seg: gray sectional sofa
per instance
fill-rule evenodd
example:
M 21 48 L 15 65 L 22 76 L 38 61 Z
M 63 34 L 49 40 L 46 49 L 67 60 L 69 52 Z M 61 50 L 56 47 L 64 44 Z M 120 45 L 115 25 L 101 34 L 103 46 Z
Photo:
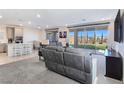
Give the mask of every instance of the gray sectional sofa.
M 97 71 L 93 68 L 97 66 L 94 66 L 92 60 L 92 56 L 88 54 L 83 54 L 83 51 L 80 50 L 75 48 L 73 49 L 69 48 L 65 48 L 53 46 L 48 46 L 45 48 L 41 48 L 40 52 L 41 51 L 42 51 L 42 55 L 44 58 L 46 66 L 48 69 L 63 75 L 80 82 L 80 83 L 84 83 L 89 84 L 93 83 L 96 77 L 97 76 L 94 76 L 96 72 Z

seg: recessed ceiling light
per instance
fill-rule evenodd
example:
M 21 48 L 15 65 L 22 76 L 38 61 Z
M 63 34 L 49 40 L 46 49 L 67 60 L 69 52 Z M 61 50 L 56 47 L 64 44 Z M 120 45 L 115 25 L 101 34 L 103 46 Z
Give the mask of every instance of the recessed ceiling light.
M 66 28 L 68 25 L 69 24 L 65 24 Z
M 21 26 L 23 26 L 23 24 L 18 24 Z
M 48 28 L 48 25 L 46 25 L 46 28 Z
M 39 14 L 37 14 L 36 17 L 39 18 L 42 16 Z
M 4 17 L 0 15 L 0 19 Z
M 39 27 L 38 25 L 38 29 L 41 29 L 40 25 Z
M 31 21 L 29 21 L 28 24 L 31 24 Z

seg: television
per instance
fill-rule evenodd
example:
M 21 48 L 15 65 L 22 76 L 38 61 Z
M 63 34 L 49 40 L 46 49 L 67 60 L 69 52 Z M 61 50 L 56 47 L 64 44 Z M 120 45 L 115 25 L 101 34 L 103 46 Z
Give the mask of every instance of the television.
M 123 41 L 122 40 L 122 36 L 123 38 L 122 34 L 123 36 L 122 29 L 122 23 L 121 19 L 120 10 L 118 10 L 117 16 L 116 16 L 114 24 L 114 41 L 119 42 Z

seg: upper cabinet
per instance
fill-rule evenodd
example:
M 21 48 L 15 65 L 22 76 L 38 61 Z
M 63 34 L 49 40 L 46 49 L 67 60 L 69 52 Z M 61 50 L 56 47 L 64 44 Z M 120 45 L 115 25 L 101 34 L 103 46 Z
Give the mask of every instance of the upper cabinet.
M 18 36 L 23 36 L 23 28 L 21 27 L 15 27 L 15 37 Z
M 14 39 L 15 35 L 15 28 L 13 27 L 8 27 L 6 28 L 7 32 L 7 38 L 10 39 Z

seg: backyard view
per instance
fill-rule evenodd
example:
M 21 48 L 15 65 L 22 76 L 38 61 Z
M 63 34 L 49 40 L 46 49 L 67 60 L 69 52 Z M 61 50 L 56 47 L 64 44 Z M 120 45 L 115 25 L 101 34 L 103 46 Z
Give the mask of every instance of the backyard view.
M 107 34 L 108 30 L 93 30 L 95 31 L 91 30 L 86 30 L 88 31 L 78 31 L 77 34 L 78 36 L 77 37 L 78 43 L 77 47 L 82 48 L 96 49 L 105 50 L 107 46 L 106 44 L 107 42 Z M 73 47 L 74 47 L 74 32 L 70 32 L 70 46 Z
M 70 36 L 69 41 L 70 47 L 74 47 L 74 32 L 70 32 L 69 34 Z

